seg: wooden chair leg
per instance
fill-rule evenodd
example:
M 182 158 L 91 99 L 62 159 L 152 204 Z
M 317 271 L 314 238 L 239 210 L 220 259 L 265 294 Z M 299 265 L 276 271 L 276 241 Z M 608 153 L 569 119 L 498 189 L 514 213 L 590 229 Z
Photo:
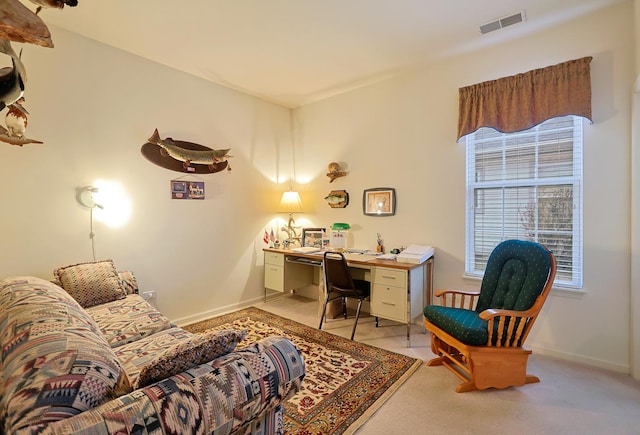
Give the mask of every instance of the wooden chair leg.
M 439 357 L 431 359 L 427 362 L 427 366 L 434 366 L 443 365 L 444 359 L 445 361 L 444 357 Z
M 533 383 L 537 383 L 540 382 L 540 378 L 538 376 L 532 375 L 526 375 L 525 382 L 525 384 Z

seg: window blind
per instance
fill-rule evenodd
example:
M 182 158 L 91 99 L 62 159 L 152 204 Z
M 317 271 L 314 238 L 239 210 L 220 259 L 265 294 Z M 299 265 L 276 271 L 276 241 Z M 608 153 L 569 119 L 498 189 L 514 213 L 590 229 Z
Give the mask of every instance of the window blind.
M 582 288 L 582 118 L 570 115 L 551 119 L 530 129 L 514 133 L 502 133 L 490 128 L 482 128 L 466 137 L 467 149 L 467 237 L 466 274 L 480 276 L 484 271 L 488 257 L 495 246 L 503 240 L 512 239 L 532 240 L 546 245 L 556 256 L 557 263 L 556 286 Z

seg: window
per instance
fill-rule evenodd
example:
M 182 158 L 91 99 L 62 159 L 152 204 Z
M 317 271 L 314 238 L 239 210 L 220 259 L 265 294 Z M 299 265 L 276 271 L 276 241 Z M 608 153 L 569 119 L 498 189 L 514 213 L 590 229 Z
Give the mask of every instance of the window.
M 490 128 L 482 128 L 466 136 L 467 156 L 467 212 L 466 257 L 465 274 L 472 276 L 482 276 L 490 253 L 499 242 L 508 239 L 533 240 L 545 245 L 556 255 L 557 271 L 554 285 L 559 287 L 582 288 L 582 118 L 577 116 L 565 116 L 551 119 L 530 129 L 514 133 L 502 133 Z

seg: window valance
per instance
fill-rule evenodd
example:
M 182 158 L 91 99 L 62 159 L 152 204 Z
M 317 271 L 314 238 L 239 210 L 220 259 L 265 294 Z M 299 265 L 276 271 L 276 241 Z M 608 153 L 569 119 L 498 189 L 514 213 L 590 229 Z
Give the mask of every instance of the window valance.
M 512 76 L 464 87 L 459 89 L 459 106 L 458 139 L 483 127 L 490 127 L 505 133 L 528 129 L 550 118 L 567 115 L 577 115 L 591 120 L 591 96 L 590 63 L 593 57 L 585 57 L 580 59 L 574 60 Z

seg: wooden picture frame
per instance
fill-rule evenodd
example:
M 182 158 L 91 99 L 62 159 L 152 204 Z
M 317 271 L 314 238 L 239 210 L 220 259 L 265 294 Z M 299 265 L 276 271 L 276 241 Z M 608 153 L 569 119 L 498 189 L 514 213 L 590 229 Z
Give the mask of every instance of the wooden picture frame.
M 396 209 L 396 193 L 394 188 L 372 188 L 368 189 L 365 189 L 363 193 L 363 214 L 371 216 L 391 216 L 395 215 Z
M 302 233 L 301 246 L 306 247 L 316 247 L 322 249 L 324 249 L 328 243 L 328 238 L 326 235 L 326 228 L 303 228 Z

